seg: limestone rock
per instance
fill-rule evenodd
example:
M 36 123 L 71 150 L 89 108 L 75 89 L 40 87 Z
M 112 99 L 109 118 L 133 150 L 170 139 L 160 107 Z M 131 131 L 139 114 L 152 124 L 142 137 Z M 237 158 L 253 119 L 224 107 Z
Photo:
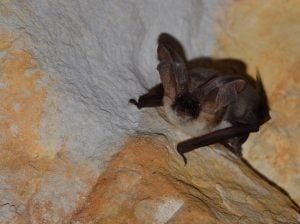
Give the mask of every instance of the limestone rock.
M 269 3 L 257 0 L 253 1 L 240 1 L 233 4 L 220 14 L 220 20 L 227 21 L 218 26 L 218 47 L 215 54 L 219 57 L 232 57 L 242 59 L 247 63 L 250 74 L 255 75 L 257 67 L 259 69 L 266 87 L 270 103 L 272 119 L 261 130 L 259 134 L 252 135 L 245 146 L 244 154 L 247 159 L 256 169 L 289 192 L 294 200 L 300 203 L 299 179 L 300 177 L 300 117 L 299 113 L 300 109 L 300 81 L 298 72 L 300 67 L 300 44 L 299 40 L 300 32 L 300 23 L 299 19 L 300 11 L 300 2 L 295 0 L 283 3 L 282 1 L 276 0 Z
M 299 203 L 299 146 L 297 136 L 299 129 L 299 118 L 297 112 L 299 105 L 299 79 L 296 74 L 299 64 L 298 36 L 299 2 L 289 1 L 283 5 L 279 0 L 261 4 L 261 1 L 199 0 L 106 1 L 102 0 L 80 1 L 68 0 L 36 1 L 3 0 L 0 6 L 0 223 L 43 223 L 96 222 L 177 223 L 194 223 L 196 219 L 204 223 L 254 223 L 296 223 L 299 218 L 296 213 L 297 209 L 288 197 L 269 185 L 244 163 L 231 158 L 231 154 L 220 148 L 206 148 L 188 155 L 189 167 L 183 167 L 182 162 L 175 153 L 174 147 L 178 141 L 188 138 L 168 123 L 156 109 L 138 110 L 128 103 L 128 99 L 139 96 L 160 81 L 156 69 L 156 42 L 160 33 L 167 32 L 176 37 L 185 48 L 189 59 L 213 54 L 223 57 L 236 57 L 244 60 L 249 66 L 249 72 L 254 75 L 254 68 L 258 66 L 263 76 L 270 99 L 273 119 L 259 134 L 252 135 L 246 146 L 245 157 L 259 170 L 287 191 Z M 135 141 L 125 144 L 129 136 L 136 135 L 165 136 L 168 142 Z M 136 152 L 141 150 L 145 155 Z
M 164 142 L 158 139 L 154 141 L 141 139 L 129 141 L 121 152 L 114 156 L 107 169 L 98 181 L 83 206 L 72 219 L 72 223 L 98 223 L 105 224 L 112 223 L 116 224 L 121 223 L 199 223 L 263 223 L 299 223 L 299 215 L 295 206 L 286 196 L 266 182 L 250 168 L 238 159 L 232 160 L 226 159 L 221 155 L 216 155 L 213 151 L 205 150 L 190 153 L 188 164 L 184 166 L 183 161 L 176 155 L 168 153 L 168 149 L 163 147 Z

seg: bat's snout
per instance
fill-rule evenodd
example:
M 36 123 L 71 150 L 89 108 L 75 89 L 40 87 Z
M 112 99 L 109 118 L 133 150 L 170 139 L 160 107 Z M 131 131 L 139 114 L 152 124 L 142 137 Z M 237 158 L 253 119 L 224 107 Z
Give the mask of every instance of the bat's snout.
M 200 105 L 198 101 L 199 100 L 194 99 L 190 93 L 186 93 L 176 97 L 174 102 L 172 105 L 172 109 L 175 111 L 176 115 L 182 118 L 191 118 L 196 119 L 198 116 L 200 112 Z

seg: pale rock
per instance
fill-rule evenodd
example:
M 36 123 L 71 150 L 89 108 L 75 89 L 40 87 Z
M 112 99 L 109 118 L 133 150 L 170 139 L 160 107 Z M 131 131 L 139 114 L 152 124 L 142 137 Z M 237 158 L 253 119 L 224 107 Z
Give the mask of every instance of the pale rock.
M 168 123 L 162 115 L 161 110 L 149 109 L 140 111 L 128 103 L 128 99 L 137 97 L 159 82 L 156 55 L 157 39 L 160 33 L 167 32 L 177 38 L 185 48 L 189 59 L 213 54 L 222 57 L 236 57 L 245 61 L 249 66 L 251 75 L 257 65 L 263 75 L 270 101 L 272 121 L 263 127 L 261 132 L 252 136 L 246 146 L 245 156 L 253 166 L 286 190 L 299 202 L 299 141 L 297 137 L 299 132 L 299 79 L 296 74 L 299 69 L 299 34 L 299 1 L 290 1 L 284 5 L 280 0 L 262 4 L 259 0 L 233 2 L 229 0 L 190 0 L 184 1 L 168 0 L 139 1 L 135 0 L 117 1 L 94 0 L 88 1 L 59 0 L 47 1 L 31 0 L 23 1 L 1 1 L 0 10 L 0 223 L 91 223 L 195 223 L 195 219 L 198 223 L 297 223 L 297 208 L 288 197 L 265 181 L 243 162 L 238 160 L 223 148 L 205 148 L 188 154 L 189 165 L 185 168 L 174 150 L 176 143 L 188 137 Z M 135 140 L 125 144 L 129 136 L 137 135 L 164 136 L 169 142 L 163 141 Z
M 252 1 L 240 1 L 231 5 L 220 14 L 220 20 L 225 21 L 217 26 L 218 46 L 214 54 L 219 57 L 231 57 L 240 59 L 247 63 L 249 73 L 254 76 L 258 68 L 266 87 L 270 103 L 271 113 L 272 120 L 262 127 L 259 134 L 253 134 L 245 145 L 244 155 L 249 162 L 260 172 L 276 183 L 287 191 L 297 203 L 300 203 L 299 179 L 300 177 L 300 113 L 300 81 L 299 77 L 300 61 L 300 24 L 299 18 L 300 12 L 300 2 L 296 0 L 289 1 L 284 3 L 279 0 L 274 0 L 272 3 L 256 0 Z

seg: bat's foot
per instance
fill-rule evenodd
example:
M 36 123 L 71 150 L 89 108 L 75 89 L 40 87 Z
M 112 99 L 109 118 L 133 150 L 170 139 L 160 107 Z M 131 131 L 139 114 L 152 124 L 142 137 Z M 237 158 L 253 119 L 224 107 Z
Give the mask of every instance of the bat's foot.
M 231 147 L 229 148 L 238 158 L 242 158 L 242 149 L 241 144 L 231 144 Z
M 242 158 L 242 148 L 240 143 L 230 144 L 226 142 L 222 142 L 221 144 L 231 151 L 236 157 L 241 158 Z
M 234 153 L 238 158 L 242 158 L 242 155 L 241 151 L 236 151 L 238 152 L 234 152 Z

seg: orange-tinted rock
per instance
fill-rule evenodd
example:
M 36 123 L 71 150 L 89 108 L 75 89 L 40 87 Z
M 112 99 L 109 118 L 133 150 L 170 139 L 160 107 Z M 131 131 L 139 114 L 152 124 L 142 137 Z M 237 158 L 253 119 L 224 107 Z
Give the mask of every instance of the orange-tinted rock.
M 45 75 L 28 49 L 26 49 L 25 44 L 22 40 L 16 41 L 16 35 L 5 30 L 0 30 L 0 62 L 1 66 L 0 89 L 0 206 L 0 223 L 10 222 L 21 223 L 44 223 L 48 218 L 49 213 L 58 220 L 70 216 L 66 208 L 61 209 L 62 201 L 67 202 L 70 209 L 76 209 L 71 205 L 76 206 L 82 200 L 78 190 L 84 195 L 94 183 L 96 175 L 85 163 L 75 165 L 70 162 L 64 154 L 65 148 L 63 144 L 53 151 L 49 150 L 51 144 L 43 144 L 41 137 L 42 132 L 40 129 L 47 109 L 53 109 L 45 107 L 47 100 L 47 96 L 50 86 L 50 82 L 45 81 Z M 53 130 L 47 132 L 50 140 L 53 134 Z M 60 193 L 66 192 L 62 199 Z M 76 184 L 84 188 L 76 187 Z
M 253 134 L 246 145 L 245 156 L 258 169 L 286 189 L 299 202 L 299 194 L 297 180 L 299 176 L 299 115 L 299 76 L 296 75 L 299 69 L 299 1 L 236 1 L 228 8 L 224 1 L 174 1 L 170 2 L 148 1 L 119 2 L 103 1 L 78 1 L 76 5 L 68 1 L 50 1 L 46 4 L 30 1 L 2 1 L 0 7 L 1 26 L 0 43 L 0 223 L 69 223 L 70 218 L 81 223 L 234 223 L 294 223 L 299 222 L 295 206 L 283 193 L 272 187 L 244 163 L 231 157 L 227 151 L 216 147 L 207 147 L 188 153 L 188 164 L 185 168 L 181 159 L 174 152 L 173 148 L 166 149 L 164 141 L 131 140 L 120 153 L 115 155 L 104 174 L 96 181 L 115 151 L 130 133 L 164 134 L 169 137 L 170 145 L 186 137 L 173 127 L 168 125 L 155 109 L 139 111 L 127 104 L 129 97 L 136 97 L 160 80 L 156 68 L 156 40 L 160 32 L 169 32 L 180 40 L 190 55 L 209 54 L 217 33 L 219 38 L 215 55 L 222 57 L 234 57 L 245 60 L 252 75 L 256 67 L 260 69 L 270 98 L 273 120 L 262 128 L 261 133 Z M 219 21 L 215 21 L 216 7 L 225 12 Z M 211 30 L 214 23 L 220 25 L 222 30 L 214 34 Z M 2 31 L 2 26 L 8 29 Z
M 229 7 L 223 11 L 219 19 L 220 23 L 218 29 L 219 38 L 217 45 L 216 55 L 220 57 L 232 57 L 244 60 L 248 67 L 250 74 L 255 75 L 257 67 L 261 73 L 270 102 L 272 120 L 262 127 L 260 133 L 252 135 L 245 146 L 244 155 L 255 168 L 288 191 L 294 200 L 300 203 L 299 179 L 300 177 L 300 117 L 299 113 L 300 109 L 300 81 L 299 77 L 300 61 L 300 2 L 296 0 L 288 1 L 284 1 L 279 0 L 269 1 L 252 0 L 252 1 L 243 0 L 241 1 L 236 1 Z
M 190 153 L 188 165 L 184 166 L 180 158 L 176 155 L 168 153 L 168 149 L 163 146 L 164 142 L 160 140 L 135 139 L 128 142 L 122 151 L 115 155 L 105 172 L 100 178 L 88 197 L 84 205 L 73 217 L 72 223 L 99 223 L 103 224 L 114 223 L 202 223 L 277 223 L 281 222 L 292 223 L 297 223 L 297 213 L 294 206 L 288 198 L 279 191 L 267 183 L 241 161 L 230 161 L 209 151 Z
M 25 211 L 27 203 L 40 186 L 40 179 L 51 166 L 52 162 L 51 156 L 46 152 L 44 148 L 39 142 L 39 137 L 36 131 L 40 124 L 43 112 L 42 107 L 47 95 L 47 86 L 38 87 L 39 80 L 43 77 L 43 73 L 39 68 L 37 64 L 28 51 L 19 48 L 15 46 L 15 35 L 5 30 L 0 30 L 0 49 L 1 53 L 0 60 L 1 67 L 0 88 L 0 162 L 1 178 L 0 199 L 1 209 L 8 205 L 8 211 L 4 215 L 0 215 L 0 221 L 3 222 L 14 219 L 15 220 L 24 220 L 27 215 Z

